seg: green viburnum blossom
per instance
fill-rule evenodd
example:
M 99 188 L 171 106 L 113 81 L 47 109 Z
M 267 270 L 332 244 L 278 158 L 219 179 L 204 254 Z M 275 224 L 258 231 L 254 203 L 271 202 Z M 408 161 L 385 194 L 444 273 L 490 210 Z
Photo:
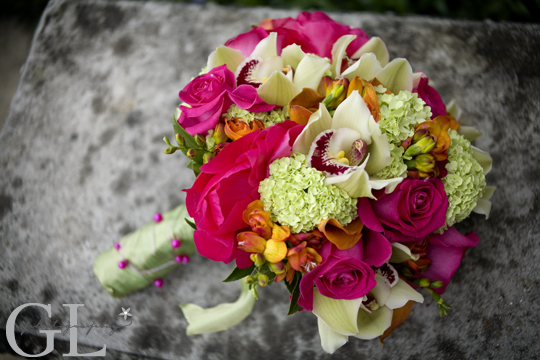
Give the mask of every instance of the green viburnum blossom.
M 402 158 L 404 150 L 401 146 L 397 146 L 391 143 L 389 146 L 391 158 L 391 163 L 373 175 L 373 176 L 383 180 L 406 176 L 407 167 L 404 163 Z
M 403 90 L 397 94 L 384 94 L 385 88 L 379 85 L 375 87 L 380 108 L 380 113 L 381 119 L 378 124 L 382 132 L 387 135 L 388 141 L 398 146 L 401 142 L 414 134 L 414 127 L 418 124 L 430 119 L 432 114 L 430 106 L 426 106 L 425 102 L 415 93 Z
M 448 197 L 449 205 L 446 215 L 446 225 L 441 230 L 451 226 L 455 223 L 467 218 L 477 203 L 477 200 L 482 196 L 486 186 L 485 175 L 482 166 L 474 159 L 472 147 L 470 142 L 453 130 L 448 131 L 452 142 L 448 150 L 448 162 L 446 166 L 447 176 L 442 179 L 446 193 Z
M 321 172 L 308 166 L 306 162 L 306 156 L 298 152 L 290 157 L 285 157 L 274 161 L 270 166 L 270 176 L 259 184 L 259 191 L 265 210 L 270 212 L 272 220 L 283 225 L 288 225 L 293 233 L 307 232 L 315 229 L 322 219 L 334 218 L 344 225 L 348 224 L 357 217 L 357 199 L 351 197 L 344 191 L 333 185 L 324 185 L 325 175 Z
M 266 128 L 272 125 L 283 122 L 288 119 L 288 113 L 285 107 L 280 109 L 275 109 L 271 111 L 267 112 L 254 113 L 240 108 L 234 104 L 221 116 L 225 116 L 229 119 L 235 117 L 239 117 L 243 122 L 249 123 L 256 119 L 260 120 L 265 126 Z

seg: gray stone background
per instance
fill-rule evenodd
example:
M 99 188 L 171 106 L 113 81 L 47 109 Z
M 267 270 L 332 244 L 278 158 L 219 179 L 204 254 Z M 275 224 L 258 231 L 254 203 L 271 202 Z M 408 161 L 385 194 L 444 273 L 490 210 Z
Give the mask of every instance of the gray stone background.
M 100 324 L 109 318 L 122 326 L 121 307 L 131 308 L 133 324 L 109 337 L 104 329 L 78 330 L 79 352 L 84 353 L 107 347 L 108 359 L 278 359 L 532 359 L 539 358 L 540 291 L 539 200 L 540 107 L 540 26 L 440 20 L 423 17 L 400 17 L 362 13 L 330 14 L 335 20 L 363 29 L 371 36 L 380 36 L 386 43 L 392 57 L 407 57 L 415 71 L 423 70 L 435 83 L 446 103 L 454 97 L 464 112 L 463 122 L 478 127 L 485 134 L 475 143 L 493 155 L 494 169 L 488 176 L 488 184 L 497 186 L 490 220 L 474 215 L 459 226 L 461 231 L 477 231 L 481 240 L 477 248 L 470 250 L 444 296 L 454 308 L 447 317 L 439 318 L 433 301 L 427 298 L 424 305 L 415 306 L 408 320 L 387 339 L 383 350 L 377 340 L 368 342 L 354 339 L 330 357 L 320 347 L 315 315 L 305 312 L 287 318 L 288 296 L 283 286 L 264 288 L 250 318 L 226 332 L 189 337 L 185 335 L 186 322 L 177 304 L 191 301 L 205 307 L 236 299 L 239 285 L 220 282 L 232 267 L 195 256 L 190 264 L 169 274 L 162 289 L 150 287 L 122 299 L 113 299 L 103 290 L 91 271 L 94 258 L 125 234 L 149 222 L 155 212 L 167 210 L 185 201 L 182 189 L 189 187 L 194 179 L 181 155 L 164 156 L 162 137 L 173 133 L 169 121 L 178 103 L 177 93 L 204 66 L 208 53 L 228 39 L 268 17 L 296 16 L 296 12 L 261 8 L 249 9 L 202 5 L 57 0 L 50 3 L 35 34 L 32 46 L 0 138 L 0 353 L 12 352 L 6 341 L 4 326 L 11 311 L 21 304 L 33 302 L 52 304 L 52 320 L 35 307 L 22 312 L 17 322 L 17 341 L 27 353 L 39 353 L 45 348 L 45 338 L 29 326 L 40 321 L 68 324 L 69 315 L 62 303 L 84 303 L 78 314 L 79 324 Z M 69 346 L 67 336 L 57 336 L 51 358 L 61 358 Z

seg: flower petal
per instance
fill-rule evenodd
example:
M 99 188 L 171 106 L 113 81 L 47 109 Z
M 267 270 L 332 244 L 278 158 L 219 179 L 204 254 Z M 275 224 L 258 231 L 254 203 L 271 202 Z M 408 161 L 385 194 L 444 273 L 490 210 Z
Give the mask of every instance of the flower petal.
M 390 297 L 391 296 L 392 288 L 389 283 L 384 277 L 379 274 L 375 274 L 375 279 L 377 282 L 377 284 L 370 292 L 375 298 L 377 302 L 381 307 L 385 305 Z
M 419 303 L 423 303 L 424 299 L 422 295 L 411 287 L 405 280 L 399 279 L 397 283 L 392 288 L 391 294 L 387 302 L 386 301 L 386 306 L 391 309 L 402 308 L 407 302 L 411 300 Z
M 243 62 L 244 58 L 240 50 L 234 49 L 224 46 L 220 46 L 214 51 L 209 55 L 207 62 L 207 70 L 209 71 L 214 68 L 225 64 L 230 71 L 235 72 L 239 65 Z
M 358 91 L 353 91 L 337 108 L 334 114 L 332 125 L 332 129 L 349 128 L 357 131 L 360 135 L 360 139 L 365 141 L 368 146 L 372 143 L 372 137 L 371 135 L 369 121 L 372 116 L 365 102 L 359 94 Z
M 402 58 L 396 58 L 386 65 L 381 72 L 377 74 L 377 78 L 388 90 L 397 95 L 401 90 L 412 91 L 413 81 L 412 69 L 408 61 Z
M 491 201 L 489 201 L 492 195 L 496 188 L 492 186 L 486 186 L 483 195 L 480 199 L 477 200 L 477 204 L 475 208 L 474 207 L 472 211 L 479 214 L 487 216 L 486 217 L 487 220 L 489 217 L 490 212 L 491 208 Z
M 295 70 L 299 64 L 306 55 L 301 49 L 301 47 L 295 44 L 293 44 L 286 47 L 282 50 L 281 56 L 283 60 L 284 66 L 289 65 Z
M 341 225 L 336 219 L 323 219 L 317 228 L 327 237 L 327 239 L 331 242 L 340 250 L 346 250 L 352 248 L 362 237 L 363 222 L 358 218 L 345 226 Z
M 418 260 L 419 256 L 418 254 L 413 254 L 408 247 L 400 243 L 394 242 L 391 243 L 392 247 L 392 254 L 389 260 L 390 263 L 401 263 L 411 259 L 415 261 Z
M 318 325 L 319 333 L 321 340 L 321 345 L 324 351 L 331 354 L 333 353 L 342 346 L 348 342 L 348 336 L 339 333 L 333 330 L 325 324 L 325 322 L 318 317 Z
M 482 167 L 484 172 L 484 174 L 488 174 L 492 167 L 492 159 L 489 153 L 482 150 L 472 145 L 473 157 Z
M 395 189 L 395 188 L 405 179 L 400 177 L 389 179 L 384 180 L 370 177 L 369 180 L 369 185 L 372 189 L 379 190 L 384 188 L 386 194 L 392 193 Z
M 325 322 L 325 324 L 335 331 L 344 335 L 356 335 L 358 332 L 358 327 L 357 318 L 362 298 L 352 300 L 334 299 L 324 296 L 317 289 L 313 289 L 313 313 Z
M 482 133 L 476 128 L 472 126 L 462 125 L 461 124 L 458 130 L 457 130 L 459 135 L 461 135 L 466 139 L 471 142 L 473 141 L 482 135 Z
M 311 55 L 306 55 L 301 61 L 298 66 L 294 75 L 294 83 L 297 87 L 302 88 L 310 88 L 314 90 L 317 90 L 321 79 L 326 71 L 330 66 L 330 65 L 326 59 L 318 57 Z
M 373 199 L 377 199 L 372 194 L 371 190 L 371 186 L 369 184 L 369 176 L 365 170 L 359 167 L 358 169 L 346 175 L 348 176 L 345 179 L 336 177 L 331 180 L 340 180 L 340 182 L 333 183 L 335 186 L 347 192 L 350 196 L 354 198 L 365 197 L 369 197 Z M 329 178 L 325 179 L 325 183 L 328 183 Z
M 348 46 L 356 37 L 356 35 L 342 35 L 333 45 L 332 50 L 331 55 L 332 53 L 332 78 L 336 78 L 341 75 L 341 71 L 342 61 L 346 54 L 346 50 Z
M 351 59 L 356 59 L 360 58 L 365 54 L 369 53 L 373 53 L 376 57 L 376 58 L 380 63 L 383 67 L 387 65 L 389 61 L 389 54 L 386 46 L 384 42 L 378 37 L 373 37 L 363 45 L 352 55 Z
M 216 332 L 225 330 L 243 321 L 251 312 L 255 302 L 255 298 L 250 292 L 248 285 L 241 281 L 242 291 L 237 301 L 233 303 L 224 303 L 208 309 L 204 309 L 194 304 L 181 304 L 180 307 L 189 324 L 186 331 L 187 335 L 193 335 Z
M 276 71 L 257 89 L 257 93 L 263 100 L 269 104 L 273 104 L 281 106 L 286 106 L 301 90 L 292 83 L 282 72 Z
M 457 105 L 457 103 L 455 99 L 452 99 L 446 106 L 446 111 L 450 113 L 455 119 L 459 121 L 460 117 L 461 117 L 462 111 Z
M 329 113 L 327 109 L 323 104 L 319 104 L 319 110 L 312 114 L 307 124 L 302 131 L 295 141 L 292 151 L 301 153 L 307 155 L 309 152 L 312 144 L 316 137 L 322 132 L 331 128 L 332 124 L 332 118 Z
M 393 310 L 392 310 L 385 306 L 383 306 L 378 309 L 369 313 L 367 311 L 361 310 L 358 313 L 358 333 L 354 336 L 361 339 L 368 340 L 373 339 L 383 334 L 386 329 L 391 325 Z
M 277 51 L 277 32 L 271 32 L 268 37 L 261 40 L 257 45 L 250 56 L 251 57 L 259 57 L 263 58 L 274 57 L 278 56 Z
M 368 152 L 370 155 L 370 160 L 366 166 L 366 172 L 369 174 L 373 174 L 377 172 L 387 166 L 392 162 L 391 157 L 389 145 L 387 135 L 382 133 L 379 126 L 374 119 L 372 115 L 368 119 L 368 124 L 372 142 L 370 145 L 368 142 Z
M 356 76 L 369 81 L 373 79 L 377 74 L 381 72 L 383 68 L 373 53 L 367 53 L 362 55 L 360 59 L 344 71 L 342 75 L 345 79 L 346 78 L 351 81 Z

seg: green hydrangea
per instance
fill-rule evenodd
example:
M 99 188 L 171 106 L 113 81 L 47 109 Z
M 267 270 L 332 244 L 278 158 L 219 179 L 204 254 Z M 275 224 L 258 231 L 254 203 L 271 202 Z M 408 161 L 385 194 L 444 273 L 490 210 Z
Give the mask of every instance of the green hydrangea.
M 372 176 L 385 180 L 403 176 L 405 174 L 406 176 L 407 167 L 404 163 L 402 158 L 404 150 L 401 146 L 397 146 L 391 143 L 389 144 L 391 159 L 391 163 L 387 166 L 376 173 Z
M 274 161 L 270 166 L 270 176 L 259 184 L 259 191 L 265 210 L 270 212 L 272 220 L 284 225 L 288 225 L 293 233 L 307 232 L 315 229 L 322 219 L 334 218 L 344 225 L 348 224 L 357 217 L 357 199 L 352 198 L 344 191 L 332 185 L 324 184 L 325 176 L 322 172 L 308 166 L 306 162 L 306 156 L 302 154 L 295 154 L 291 157 L 285 157 Z
M 482 167 L 474 158 L 471 143 L 452 129 L 448 131 L 452 142 L 448 150 L 448 162 L 446 166 L 447 176 L 442 179 L 448 197 L 449 205 L 446 215 L 446 225 L 443 229 L 451 226 L 455 223 L 467 218 L 477 203 L 477 201 L 482 195 L 486 185 L 484 172 Z
M 418 124 L 430 119 L 432 114 L 430 106 L 426 106 L 424 101 L 418 97 L 417 93 L 412 93 L 408 91 L 400 91 L 399 94 L 388 94 L 384 93 L 385 89 L 381 85 L 374 88 L 376 91 L 381 113 L 380 112 L 381 119 L 378 124 L 382 132 L 387 135 L 388 141 L 398 146 L 404 140 L 414 134 L 414 127 Z
M 237 117 L 241 118 L 241 120 L 249 124 L 252 121 L 256 119 L 260 120 L 266 127 L 279 123 L 281 123 L 288 119 L 288 113 L 286 108 L 276 109 L 268 112 L 254 113 L 240 108 L 234 104 L 228 109 L 228 111 L 222 115 L 228 118 Z

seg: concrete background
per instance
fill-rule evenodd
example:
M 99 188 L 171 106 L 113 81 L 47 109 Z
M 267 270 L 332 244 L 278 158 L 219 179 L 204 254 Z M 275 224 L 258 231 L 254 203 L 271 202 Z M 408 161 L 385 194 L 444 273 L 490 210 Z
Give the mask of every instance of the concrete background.
M 444 297 L 455 310 L 440 320 L 435 306 L 429 298 L 424 305 L 415 306 L 408 320 L 388 339 L 383 350 L 377 340 L 369 342 L 353 339 L 331 357 L 320 348 L 315 316 L 306 312 L 287 317 L 288 295 L 281 285 L 264 289 L 251 317 L 226 332 L 190 337 L 185 336 L 186 322 L 177 305 L 188 301 L 207 307 L 237 298 L 238 286 L 220 283 L 231 267 L 196 256 L 191 263 L 167 276 L 164 289 L 148 288 L 120 300 L 109 297 L 92 273 L 92 263 L 97 254 L 111 246 L 119 237 L 149 222 L 156 211 L 165 211 L 185 200 L 181 190 L 190 186 L 194 179 L 181 155 L 163 156 L 163 135 L 171 135 L 170 118 L 178 103 L 177 92 L 204 66 L 208 53 L 228 39 L 268 17 L 296 16 L 297 12 L 266 9 L 247 9 L 183 4 L 82 1 L 51 1 L 39 25 L 0 139 L 0 353 L 11 352 L 3 329 L 10 313 L 21 304 L 33 302 L 52 304 L 52 320 L 43 311 L 31 308 L 22 313 L 17 323 L 19 345 L 28 353 L 39 353 L 45 347 L 45 338 L 29 327 L 39 321 L 68 324 L 69 315 L 62 303 L 84 303 L 78 314 L 79 324 L 101 324 L 109 318 L 122 326 L 121 307 L 132 309 L 133 325 L 110 336 L 102 329 L 93 329 L 90 335 L 79 329 L 79 353 L 85 353 L 107 347 L 107 358 L 214 359 L 290 358 L 319 359 L 532 359 L 540 357 L 539 332 L 540 249 L 538 243 L 540 169 L 535 155 L 539 153 L 540 26 L 362 14 L 330 14 L 335 20 L 364 29 L 371 36 L 380 36 L 387 44 L 392 57 L 407 57 L 415 71 L 422 70 L 435 82 L 445 102 L 455 97 L 464 112 L 464 122 L 485 132 L 476 144 L 493 155 L 494 168 L 487 182 L 498 187 L 490 220 L 474 215 L 459 226 L 462 231 L 477 231 L 481 240 L 477 248 L 470 250 Z M 68 350 L 68 336 L 56 336 L 55 350 L 48 358 L 61 358 Z

